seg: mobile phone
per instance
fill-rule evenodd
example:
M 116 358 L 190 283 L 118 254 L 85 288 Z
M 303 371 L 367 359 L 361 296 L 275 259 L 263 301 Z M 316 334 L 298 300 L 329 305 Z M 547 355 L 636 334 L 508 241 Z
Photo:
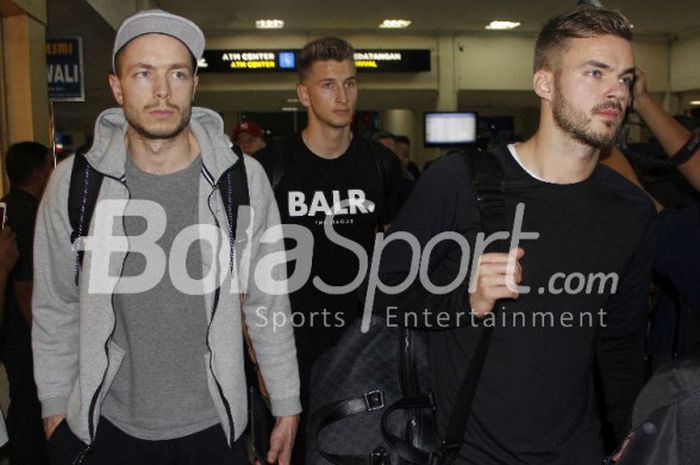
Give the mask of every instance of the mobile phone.
M 0 202 L 0 230 L 4 229 L 6 220 L 6 210 L 7 210 L 5 202 Z

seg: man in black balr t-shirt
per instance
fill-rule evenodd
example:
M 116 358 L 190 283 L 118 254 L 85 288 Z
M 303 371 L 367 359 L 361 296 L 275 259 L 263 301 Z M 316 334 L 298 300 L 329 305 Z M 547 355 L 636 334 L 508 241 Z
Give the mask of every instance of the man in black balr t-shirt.
M 304 226 L 313 237 L 313 249 L 304 251 L 301 260 L 312 260 L 308 278 L 301 280 L 301 287 L 290 293 L 300 371 L 302 406 L 308 408 L 309 380 L 313 363 L 322 353 L 335 344 L 346 327 L 361 314 L 361 303 L 355 290 L 364 276 L 357 253 L 366 253 L 370 258 L 376 232 L 391 222 L 397 211 L 400 164 L 396 156 L 382 146 L 352 132 L 351 128 L 358 92 L 352 46 L 344 40 L 336 37 L 325 37 L 309 43 L 301 50 L 298 60 L 300 81 L 296 88 L 300 102 L 307 108 L 308 125 L 301 133 L 278 144 L 272 144 L 254 155 L 264 167 L 273 184 L 283 223 Z M 362 250 L 351 250 L 328 237 L 325 226 L 329 221 L 338 235 L 353 242 Z M 290 266 L 290 292 L 298 280 L 293 276 L 303 265 L 291 261 Z M 346 290 L 328 290 L 323 286 L 348 286 Z M 301 453 L 302 437 L 295 447 L 295 456 Z M 300 245 L 290 241 L 288 249 L 296 248 Z
M 540 126 L 535 135 L 524 143 L 500 147 L 494 154 L 501 164 L 507 184 L 505 199 L 509 219 L 515 226 L 516 205 L 522 204 L 522 224 L 512 230 L 539 234 L 511 244 L 510 253 L 484 253 L 479 260 L 454 240 L 440 240 L 428 258 L 428 275 L 434 286 L 444 286 L 455 281 L 460 285 L 440 294 L 423 282 L 402 295 L 377 295 L 374 309 L 397 306 L 393 321 L 428 327 L 439 431 L 444 435 L 451 411 L 466 407 L 454 404 L 474 351 L 478 333 L 486 324 L 495 327 L 457 463 L 463 465 L 584 465 L 600 463 L 603 453 L 593 387 L 594 366 L 599 366 L 609 416 L 620 439 L 627 434 L 632 404 L 643 382 L 643 342 L 651 259 L 653 206 L 642 192 L 613 171 L 598 164 L 599 151 L 613 142 L 629 104 L 634 65 L 629 24 L 619 14 L 585 6 L 547 22 L 536 43 L 533 87 L 541 102 Z M 454 231 L 464 234 L 474 254 L 480 221 L 467 164 L 458 156 L 446 156 L 423 175 L 390 230 L 412 233 L 423 248 L 439 234 Z M 397 284 L 409 275 L 411 252 L 404 242 L 394 241 L 384 249 L 379 277 L 387 285 Z M 473 263 L 465 279 L 458 274 Z M 474 284 L 469 288 L 469 276 L 475 274 Z M 416 312 L 420 318 L 405 318 Z

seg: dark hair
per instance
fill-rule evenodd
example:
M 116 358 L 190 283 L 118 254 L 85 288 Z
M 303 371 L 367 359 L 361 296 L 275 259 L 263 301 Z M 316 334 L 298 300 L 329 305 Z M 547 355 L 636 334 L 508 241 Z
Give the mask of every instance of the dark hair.
M 409 146 L 411 145 L 411 143 L 409 137 L 405 135 L 395 135 L 395 141 L 398 143 L 403 143 Z
M 327 61 L 331 60 L 339 62 L 343 62 L 349 60 L 354 64 L 354 49 L 347 41 L 341 38 L 333 36 L 330 36 L 317 39 L 305 45 L 299 53 L 298 58 L 298 69 L 300 82 L 304 80 L 308 72 L 315 62 L 320 61 Z
M 378 142 L 381 140 L 386 139 L 392 139 L 395 143 L 396 141 L 396 136 L 391 133 L 387 131 L 379 131 L 375 133 L 374 133 L 371 138 L 373 141 Z
M 535 47 L 534 66 L 534 71 L 551 67 L 552 56 L 560 51 L 568 45 L 568 40 L 572 38 L 588 38 L 606 35 L 613 35 L 631 42 L 633 40 L 630 23 L 621 13 L 603 8 L 586 5 L 582 5 L 571 11 L 549 20 L 544 26 L 538 35 Z
M 8 178 L 13 185 L 22 185 L 27 183 L 35 171 L 41 169 L 46 165 L 49 154 L 49 149 L 40 143 L 27 141 L 13 144 L 8 150 L 5 157 Z

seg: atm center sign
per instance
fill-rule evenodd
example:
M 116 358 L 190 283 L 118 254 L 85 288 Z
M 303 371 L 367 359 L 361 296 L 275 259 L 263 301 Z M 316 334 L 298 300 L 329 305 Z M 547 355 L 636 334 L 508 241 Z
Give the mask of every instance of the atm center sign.
M 53 101 L 68 101 L 81 102 L 85 101 L 82 41 L 80 37 L 73 37 L 69 38 L 50 38 L 46 40 L 46 50 L 48 89 L 49 99 Z
M 269 50 L 205 50 L 203 56 L 198 65 L 200 73 L 256 72 L 283 71 L 296 71 L 296 55 L 295 51 Z
M 199 72 L 204 73 L 275 72 L 292 72 L 297 70 L 298 56 L 299 50 L 205 50 L 199 64 Z M 399 50 L 356 50 L 354 57 L 357 71 L 382 72 L 416 72 L 431 71 L 431 51 L 427 49 L 401 49 Z

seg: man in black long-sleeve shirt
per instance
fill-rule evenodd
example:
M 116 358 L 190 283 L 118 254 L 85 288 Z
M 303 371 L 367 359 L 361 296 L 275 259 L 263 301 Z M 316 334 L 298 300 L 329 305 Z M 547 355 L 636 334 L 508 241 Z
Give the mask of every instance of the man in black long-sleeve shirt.
M 537 38 L 533 86 L 542 103 L 538 133 L 522 144 L 505 146 L 495 152 L 510 186 L 504 198 L 512 219 L 517 203 L 524 206 L 520 231 L 539 233 L 539 237 L 523 241 L 508 253 L 484 253 L 478 261 L 453 240 L 439 241 L 428 258 L 428 276 L 434 285 L 450 284 L 466 266 L 476 262 L 473 287 L 468 289 L 468 277 L 452 292 L 441 294 L 427 290 L 424 282 L 399 295 L 378 294 L 374 308 L 398 307 L 398 320 L 431 326 L 431 354 L 440 431 L 443 435 L 460 387 L 472 357 L 480 326 L 493 325 L 495 329 L 473 406 L 458 463 L 473 465 L 599 464 L 603 454 L 599 420 L 594 407 L 593 376 L 596 361 L 600 368 L 609 415 L 620 438 L 626 434 L 632 405 L 643 380 L 643 335 L 651 259 L 653 207 L 644 194 L 616 173 L 598 164 L 598 152 L 614 140 L 630 100 L 630 84 L 635 73 L 629 25 L 621 16 L 603 9 L 581 8 L 550 21 Z M 474 253 L 480 221 L 469 170 L 460 156 L 447 156 L 423 176 L 391 230 L 410 232 L 423 248 L 437 235 L 451 230 L 465 235 Z M 412 253 L 405 242 L 393 241 L 385 247 L 379 272 L 383 283 L 397 284 L 409 274 Z M 406 317 L 420 311 L 421 318 Z M 442 312 L 452 318 L 441 319 Z

